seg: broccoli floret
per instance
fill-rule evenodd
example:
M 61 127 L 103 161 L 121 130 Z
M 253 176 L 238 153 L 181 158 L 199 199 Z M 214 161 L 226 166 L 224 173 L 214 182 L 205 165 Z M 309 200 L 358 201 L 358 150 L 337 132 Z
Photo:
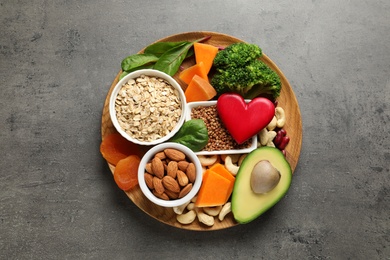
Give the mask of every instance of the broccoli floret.
M 248 89 L 247 93 L 246 91 L 245 98 L 252 99 L 260 95 L 264 96 L 265 95 L 272 97 L 275 100 L 279 97 L 282 85 L 281 86 L 281 81 L 279 75 L 264 63 L 260 61 L 257 61 L 263 64 L 257 75 L 258 76 L 258 80 L 256 84 L 250 89 Z
M 262 52 L 261 48 L 256 45 L 252 44 L 244 43 L 234 43 L 225 48 L 224 50 L 219 52 L 216 56 L 214 60 L 214 66 L 218 68 L 222 68 L 233 67 L 243 66 L 249 62 L 259 58 L 262 56 Z
M 273 98 L 277 98 L 280 93 L 281 84 L 279 76 L 264 63 L 261 61 L 256 59 L 245 66 L 237 67 L 229 67 L 223 70 L 218 70 L 211 80 L 211 84 L 216 90 L 219 95 L 226 92 L 232 92 L 240 94 L 245 98 L 251 99 L 262 94 L 269 95 Z
M 216 73 L 212 79 L 211 78 L 211 83 L 215 89 L 219 92 L 226 90 L 244 95 L 250 88 L 257 83 L 258 77 L 258 71 L 262 66 L 263 62 L 252 62 L 247 65 L 241 66 L 231 66 L 224 69 L 218 69 Z
M 256 45 L 245 43 L 237 43 L 229 46 L 218 53 L 214 60 L 215 73 L 211 80 L 211 84 L 217 90 L 217 96 L 227 92 L 232 92 L 240 94 L 245 98 L 251 99 L 261 95 L 265 95 L 275 99 L 280 95 L 281 86 L 281 82 L 278 74 L 271 69 L 263 62 L 259 58 L 262 54 L 261 49 Z

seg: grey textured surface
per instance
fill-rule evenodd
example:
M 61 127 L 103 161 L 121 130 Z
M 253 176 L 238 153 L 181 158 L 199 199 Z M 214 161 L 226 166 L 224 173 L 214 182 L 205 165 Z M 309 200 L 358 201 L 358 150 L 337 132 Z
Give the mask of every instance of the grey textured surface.
M 211 259 L 390 259 L 390 106 L 390 1 L 380 1 L 286 1 L 150 1 L 58 1 L 35 0 L 29 1 L 0 0 L 0 121 L 0 145 L 1 149 L 0 174 L 0 259 L 161 259 L 185 257 Z M 215 232 L 191 232 L 169 227 L 145 215 L 115 185 L 105 162 L 99 152 L 101 114 L 104 100 L 110 85 L 120 68 L 120 60 L 158 39 L 172 34 L 200 30 L 225 33 L 259 45 L 287 76 L 299 101 L 303 123 L 303 143 L 301 157 L 290 189 L 286 197 L 272 209 L 254 222 Z

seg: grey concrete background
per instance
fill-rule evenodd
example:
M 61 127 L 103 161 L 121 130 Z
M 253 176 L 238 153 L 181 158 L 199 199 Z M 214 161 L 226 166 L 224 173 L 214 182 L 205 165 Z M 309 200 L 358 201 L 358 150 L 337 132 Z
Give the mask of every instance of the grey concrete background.
M 0 144 L 1 150 L 0 173 L 0 259 L 164 259 L 185 257 L 204 259 L 390 259 L 390 140 L 390 106 L 390 1 L 363 1 L 308 0 L 300 1 L 231 1 L 177 1 L 119 1 L 0 0 Z M 106 164 L 99 152 L 101 114 L 104 100 L 110 85 L 119 70 L 122 58 L 138 51 L 152 42 L 168 35 L 199 30 L 225 33 L 259 45 L 287 76 L 299 101 L 303 123 L 303 147 L 291 189 L 280 203 L 254 222 L 215 232 L 191 232 L 170 227 L 152 219 L 141 211 L 116 187 Z

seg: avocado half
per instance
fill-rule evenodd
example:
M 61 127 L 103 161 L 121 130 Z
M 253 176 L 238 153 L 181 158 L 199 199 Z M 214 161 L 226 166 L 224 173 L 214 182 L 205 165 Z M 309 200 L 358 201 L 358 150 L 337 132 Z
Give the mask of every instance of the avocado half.
M 280 150 L 273 147 L 260 147 L 248 154 L 243 161 L 236 176 L 236 178 L 232 194 L 231 204 L 233 216 L 237 222 L 242 224 L 247 223 L 255 219 L 272 207 L 285 195 L 289 188 L 292 180 L 292 171 L 290 165 Z M 257 194 L 252 191 L 250 182 L 252 170 L 256 164 L 263 160 L 268 160 L 280 173 L 281 177 L 279 182 L 276 187 L 267 193 L 261 194 Z

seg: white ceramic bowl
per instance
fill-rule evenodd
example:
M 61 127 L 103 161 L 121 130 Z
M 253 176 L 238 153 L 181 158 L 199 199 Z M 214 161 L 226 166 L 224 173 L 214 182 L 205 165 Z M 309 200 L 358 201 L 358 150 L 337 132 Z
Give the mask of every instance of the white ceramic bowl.
M 110 97 L 109 105 L 109 109 L 110 117 L 114 126 L 119 133 L 125 138 L 130 141 L 142 145 L 155 145 L 166 141 L 170 139 L 181 127 L 185 120 L 186 108 L 186 99 L 183 91 L 181 87 L 177 82 L 177 81 L 167 74 L 157 70 L 149 69 L 145 69 L 141 70 L 138 70 L 128 74 L 118 82 L 114 88 Z M 149 142 L 137 139 L 125 132 L 119 124 L 115 109 L 116 104 L 115 103 L 117 96 L 123 85 L 131 79 L 139 78 L 142 75 L 150 76 L 164 79 L 178 91 L 181 103 L 181 113 L 180 118 L 176 125 L 171 132 L 163 137 Z
M 170 142 L 166 142 L 153 147 L 145 154 L 141 160 L 138 170 L 138 181 L 141 189 L 144 195 L 152 202 L 160 206 L 167 207 L 174 207 L 182 205 L 190 200 L 196 196 L 201 186 L 203 174 L 202 171 L 202 167 L 199 160 L 196 155 L 192 150 L 185 146 L 177 143 Z M 164 200 L 157 197 L 153 194 L 146 184 L 144 176 L 146 164 L 151 161 L 155 154 L 162 151 L 167 148 L 171 148 L 176 149 L 182 152 L 187 156 L 188 160 L 195 164 L 196 172 L 196 178 L 192 188 L 190 192 L 182 198 L 173 200 Z
M 255 149 L 257 148 L 257 135 L 254 135 L 251 140 L 250 146 L 248 148 L 238 149 L 223 150 L 213 151 L 201 151 L 195 153 L 198 155 L 206 155 L 227 154 L 240 154 L 249 153 Z M 209 106 L 216 105 L 217 101 L 203 101 L 201 102 L 191 102 L 187 104 L 186 115 L 186 121 L 187 121 L 191 119 L 191 115 L 192 109 L 201 106 L 201 107 L 205 107 Z M 247 103 L 251 100 L 246 100 Z

